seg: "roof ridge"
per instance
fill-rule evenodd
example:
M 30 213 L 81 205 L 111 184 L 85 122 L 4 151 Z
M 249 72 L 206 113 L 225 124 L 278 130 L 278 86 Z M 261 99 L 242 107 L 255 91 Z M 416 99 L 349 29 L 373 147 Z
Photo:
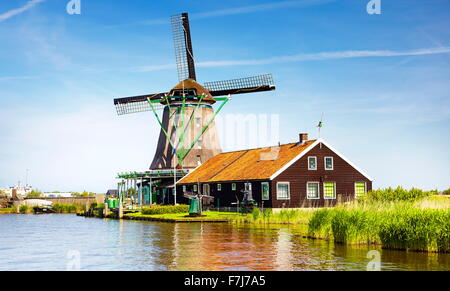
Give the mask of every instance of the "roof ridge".
M 298 142 L 292 142 L 290 143 L 282 144 L 278 145 L 274 145 L 270 146 L 260 147 L 250 149 L 234 150 L 236 151 L 223 152 L 220 154 L 225 154 L 232 153 L 248 151 L 263 149 L 268 149 L 274 147 L 280 146 L 295 145 L 300 143 Z M 309 140 L 305 142 L 314 142 L 318 140 L 316 139 L 314 140 Z

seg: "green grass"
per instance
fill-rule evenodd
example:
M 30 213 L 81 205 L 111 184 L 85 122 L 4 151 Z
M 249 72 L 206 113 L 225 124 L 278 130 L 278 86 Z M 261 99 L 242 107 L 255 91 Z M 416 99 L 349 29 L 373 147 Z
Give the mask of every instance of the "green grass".
M 13 208 L 0 208 L 0 214 L 8 214 L 15 213 L 15 209 Z
M 188 212 L 180 213 L 153 214 L 151 215 L 140 213 L 142 212 L 136 213 L 132 213 L 125 215 L 129 217 L 144 218 L 165 219 L 172 220 L 203 220 L 207 219 L 216 220 L 224 220 L 222 219 L 231 220 L 238 216 L 242 214 L 236 213 L 219 212 L 211 211 L 206 211 L 202 213 L 207 217 L 185 217 L 188 216 Z

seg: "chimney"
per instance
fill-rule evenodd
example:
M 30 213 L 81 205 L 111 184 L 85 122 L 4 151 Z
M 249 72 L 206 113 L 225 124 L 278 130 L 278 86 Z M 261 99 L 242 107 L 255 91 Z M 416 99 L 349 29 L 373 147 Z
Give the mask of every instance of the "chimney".
M 303 133 L 299 134 L 299 144 L 303 144 L 308 141 L 308 133 Z

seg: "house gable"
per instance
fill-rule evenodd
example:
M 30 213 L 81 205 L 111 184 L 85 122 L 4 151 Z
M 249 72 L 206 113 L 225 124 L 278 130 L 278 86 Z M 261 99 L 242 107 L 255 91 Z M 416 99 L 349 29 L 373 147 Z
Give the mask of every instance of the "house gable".
M 285 165 L 274 174 L 270 177 L 270 181 L 275 179 L 295 163 L 303 157 L 308 155 L 309 152 L 321 144 L 325 146 L 336 155 L 338 156 L 344 161 L 352 167 L 367 179 L 370 181 L 373 181 L 373 179 L 363 171 L 356 166 L 352 162 L 326 142 L 326 141 L 322 139 L 318 139 L 310 146 L 305 150 L 303 151 L 288 163 Z

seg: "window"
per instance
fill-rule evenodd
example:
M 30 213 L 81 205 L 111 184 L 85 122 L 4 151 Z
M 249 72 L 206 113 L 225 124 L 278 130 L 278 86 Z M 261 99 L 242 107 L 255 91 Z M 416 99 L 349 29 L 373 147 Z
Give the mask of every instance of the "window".
M 336 184 L 333 182 L 325 182 L 324 184 L 323 182 L 324 194 L 324 199 L 336 199 Z
M 307 199 L 318 199 L 320 198 L 319 187 L 319 182 L 308 182 L 307 185 Z
M 197 117 L 195 120 L 196 127 L 198 127 L 198 129 L 201 125 L 201 118 Z
M 245 190 L 247 191 L 251 191 L 252 190 L 252 186 L 251 183 L 245 183 Z
M 202 149 L 203 144 L 202 140 L 198 140 L 197 145 L 198 145 L 198 149 Z
M 236 191 L 236 183 L 232 183 L 231 185 L 232 191 Z
M 366 192 L 366 183 L 364 182 L 359 182 L 355 183 L 355 195 L 357 198 L 363 196 Z
M 210 185 L 208 184 L 204 184 L 203 187 L 203 193 L 201 194 L 206 195 L 210 195 Z
M 326 157 L 324 158 L 325 170 L 333 170 L 334 168 L 334 164 L 333 157 Z
M 261 183 L 262 191 L 262 200 L 268 200 L 270 199 L 269 184 L 268 182 L 263 182 Z
M 317 157 L 308 157 L 308 170 L 317 170 Z
M 184 185 L 182 188 L 183 193 L 185 193 L 187 190 L 186 186 Z
M 197 163 L 199 167 L 202 163 L 201 156 L 199 155 L 197 155 Z
M 221 184 L 217 184 L 217 191 L 221 191 L 222 189 L 222 185 Z
M 290 198 L 290 186 L 289 182 L 278 182 L 277 185 L 277 199 L 280 200 L 289 200 Z
M 197 190 L 197 185 L 193 185 L 193 191 L 196 192 L 197 192 L 198 188 Z

